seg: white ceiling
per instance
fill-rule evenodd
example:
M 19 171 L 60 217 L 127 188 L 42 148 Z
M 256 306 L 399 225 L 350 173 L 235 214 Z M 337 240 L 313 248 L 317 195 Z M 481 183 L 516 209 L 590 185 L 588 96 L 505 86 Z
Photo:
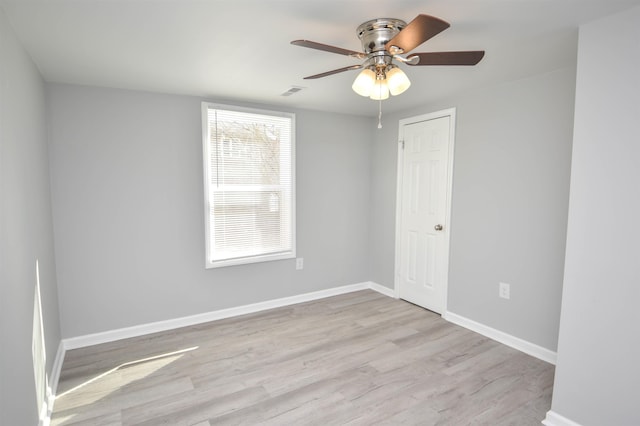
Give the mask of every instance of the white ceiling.
M 639 0 L 330 0 L 1 0 L 1 5 L 19 38 L 47 81 L 201 96 L 215 100 L 234 100 L 373 116 L 377 114 L 378 103 L 354 94 L 350 87 L 358 71 L 351 71 L 315 80 L 302 80 L 306 76 L 358 63 L 357 59 L 290 45 L 291 40 L 306 39 L 359 51 L 361 47 L 354 30 L 362 22 L 378 17 L 399 18 L 408 22 L 421 12 L 436 16 L 450 23 L 451 27 L 414 50 L 418 52 L 449 50 L 486 50 L 486 57 L 476 67 L 403 67 L 413 84 L 406 93 L 383 102 L 385 113 L 425 104 L 460 91 L 521 78 L 572 64 L 576 54 L 577 28 L 579 24 L 638 5 Z M 279 96 L 293 85 L 307 88 L 289 97 Z

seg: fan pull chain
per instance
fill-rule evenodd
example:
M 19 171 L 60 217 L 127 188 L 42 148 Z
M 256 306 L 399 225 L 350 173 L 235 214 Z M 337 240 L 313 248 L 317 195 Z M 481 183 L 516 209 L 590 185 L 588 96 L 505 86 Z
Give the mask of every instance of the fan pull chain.
M 380 98 L 379 103 L 379 109 L 378 124 L 377 128 L 380 129 L 382 128 L 381 118 L 382 116 L 382 101 Z

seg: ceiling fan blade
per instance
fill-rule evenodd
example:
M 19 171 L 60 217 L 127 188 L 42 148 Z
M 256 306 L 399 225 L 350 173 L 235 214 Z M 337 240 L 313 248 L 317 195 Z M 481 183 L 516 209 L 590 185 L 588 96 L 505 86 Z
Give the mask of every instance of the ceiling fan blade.
M 362 65 L 354 65 L 342 68 L 310 76 L 304 77 L 304 79 L 316 79 L 335 74 L 340 73 L 346 71 L 358 69 L 362 68 Z
M 401 52 L 391 52 L 394 53 L 406 53 L 448 28 L 450 24 L 438 18 L 428 15 L 420 14 L 415 18 L 403 29 L 385 45 L 385 49 L 389 51 L 393 45 L 401 49 Z
M 415 57 L 418 57 L 418 62 L 414 64 L 410 62 L 407 62 L 408 65 L 416 66 L 435 65 L 475 65 L 484 57 L 485 51 L 452 51 L 450 52 L 439 52 L 419 53 L 415 53 L 408 56 L 407 59 L 410 60 Z
M 320 43 L 307 40 L 295 40 L 290 43 L 297 46 L 305 47 L 328 52 L 333 53 L 354 57 L 362 59 L 367 56 L 364 53 L 342 48 L 337 47 Z

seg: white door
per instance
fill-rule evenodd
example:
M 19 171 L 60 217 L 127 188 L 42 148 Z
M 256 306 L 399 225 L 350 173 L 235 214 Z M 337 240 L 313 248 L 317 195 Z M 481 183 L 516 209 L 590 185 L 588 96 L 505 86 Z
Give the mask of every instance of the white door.
M 399 160 L 398 215 L 399 221 L 397 229 L 396 287 L 400 298 L 441 314 L 446 307 L 448 267 L 449 223 L 453 130 L 454 110 L 448 110 L 439 113 L 401 121 L 400 126 L 401 147 Z

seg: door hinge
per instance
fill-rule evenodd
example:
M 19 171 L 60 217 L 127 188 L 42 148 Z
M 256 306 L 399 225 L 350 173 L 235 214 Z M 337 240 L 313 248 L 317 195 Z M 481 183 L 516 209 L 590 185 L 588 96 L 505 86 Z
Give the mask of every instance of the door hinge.
M 404 140 L 399 140 L 399 145 L 400 143 L 403 150 L 405 148 L 405 144 Z

